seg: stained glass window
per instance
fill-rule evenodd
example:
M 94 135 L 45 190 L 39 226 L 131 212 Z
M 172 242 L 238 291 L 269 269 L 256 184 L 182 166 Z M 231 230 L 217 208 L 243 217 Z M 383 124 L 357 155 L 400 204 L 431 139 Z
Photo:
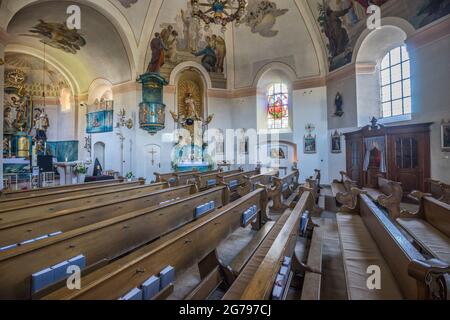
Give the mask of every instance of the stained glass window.
M 289 96 L 288 85 L 281 83 L 274 83 L 269 86 L 267 93 L 268 108 L 267 112 L 268 124 L 268 129 L 289 129 Z
M 406 46 L 400 46 L 390 51 L 384 58 L 381 63 L 381 97 L 382 103 L 381 114 L 383 118 L 412 114 L 411 91 L 410 66 L 410 59 Z

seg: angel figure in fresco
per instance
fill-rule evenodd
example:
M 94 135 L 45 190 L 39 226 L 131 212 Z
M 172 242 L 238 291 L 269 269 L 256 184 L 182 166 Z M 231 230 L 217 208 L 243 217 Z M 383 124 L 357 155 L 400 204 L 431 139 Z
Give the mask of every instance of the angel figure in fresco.
M 155 36 L 151 42 L 150 45 L 152 52 L 152 57 L 150 63 L 148 67 L 147 72 L 154 73 L 159 73 L 162 66 L 164 65 L 165 61 L 165 55 L 164 51 L 168 49 L 167 48 L 161 38 L 161 37 L 160 33 L 155 33 Z
M 29 31 L 33 34 L 31 35 L 24 35 L 39 38 L 41 42 L 50 46 L 57 49 L 60 49 L 68 53 L 75 54 L 87 43 L 85 39 L 79 32 L 77 29 L 69 29 L 66 24 L 60 23 L 50 23 L 43 21 L 45 20 L 40 19 L 38 24 Z

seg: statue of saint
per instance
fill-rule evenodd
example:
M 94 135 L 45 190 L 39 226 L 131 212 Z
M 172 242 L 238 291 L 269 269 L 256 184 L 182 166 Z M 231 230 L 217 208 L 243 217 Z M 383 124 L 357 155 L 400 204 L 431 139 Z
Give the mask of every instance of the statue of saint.
M 14 131 L 12 115 L 12 110 L 10 107 L 6 107 L 4 111 L 3 128 L 4 132 L 6 133 L 10 133 Z
M 167 48 L 162 39 L 160 33 L 155 33 L 155 36 L 151 42 L 150 45 L 152 52 L 152 57 L 150 63 L 148 67 L 147 72 L 154 73 L 159 73 L 162 66 L 164 65 L 165 61 L 165 52 L 163 51 L 167 50 Z

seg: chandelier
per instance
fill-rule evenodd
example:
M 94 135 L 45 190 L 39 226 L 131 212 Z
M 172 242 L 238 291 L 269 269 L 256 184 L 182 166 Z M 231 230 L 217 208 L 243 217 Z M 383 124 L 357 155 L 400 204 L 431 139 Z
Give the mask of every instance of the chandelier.
M 206 0 L 202 1 L 198 0 L 191 0 L 192 8 L 192 16 L 199 21 L 201 20 L 205 25 L 205 30 L 209 30 L 210 24 L 222 25 L 222 31 L 226 31 L 226 25 L 231 22 L 235 21 L 237 25 L 245 15 L 247 4 L 247 0 Z M 201 7 L 206 7 L 203 11 Z

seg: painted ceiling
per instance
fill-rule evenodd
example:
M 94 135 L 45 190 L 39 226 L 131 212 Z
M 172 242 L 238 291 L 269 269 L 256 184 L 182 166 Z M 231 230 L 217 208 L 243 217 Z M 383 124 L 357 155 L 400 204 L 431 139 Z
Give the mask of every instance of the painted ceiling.
M 238 28 L 229 28 L 223 36 L 226 41 L 228 61 L 227 79 L 232 79 L 233 88 L 251 87 L 258 72 L 265 64 L 274 61 L 287 65 L 295 72 L 298 79 L 306 79 L 325 75 L 331 70 L 337 69 L 352 61 L 355 45 L 365 28 L 365 7 L 374 3 L 381 5 L 383 17 L 401 17 L 418 29 L 450 13 L 450 0 L 278 0 L 274 1 L 260 0 L 249 0 L 249 11 L 256 13 L 258 24 L 244 23 Z M 190 0 L 79 0 L 75 1 L 35 0 L 2 0 L 0 6 L 0 25 L 12 36 L 7 51 L 28 52 L 31 47 L 33 53 L 42 56 L 43 48 L 42 38 L 30 37 L 30 31 L 38 25 L 41 20 L 47 23 L 64 23 L 67 7 L 73 3 L 81 7 L 82 26 L 79 35 L 67 34 L 60 40 L 78 39 L 74 54 L 48 45 L 46 49 L 49 59 L 69 74 L 76 83 L 80 92 L 86 92 L 95 79 L 106 79 L 115 85 L 131 81 L 146 70 L 151 54 L 149 44 L 155 32 L 159 32 L 168 25 L 173 25 L 182 35 L 183 31 L 181 12 L 188 10 Z M 257 15 L 259 6 L 273 6 L 277 8 L 271 8 L 271 15 Z M 201 30 L 199 36 L 205 38 L 207 34 Z M 60 33 L 50 33 L 51 37 Z M 87 41 L 84 45 L 80 37 Z

